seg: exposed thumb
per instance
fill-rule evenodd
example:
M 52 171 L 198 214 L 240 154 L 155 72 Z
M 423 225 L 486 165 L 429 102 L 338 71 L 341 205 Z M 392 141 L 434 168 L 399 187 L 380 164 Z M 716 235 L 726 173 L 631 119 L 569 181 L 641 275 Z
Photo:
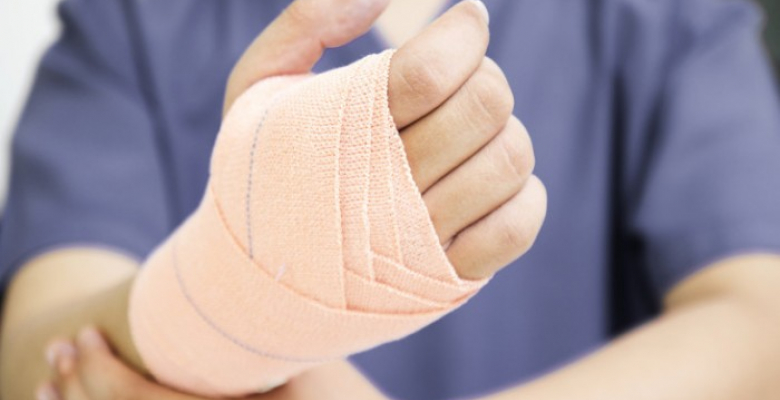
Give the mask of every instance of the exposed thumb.
M 295 0 L 257 37 L 245 52 L 231 73 L 227 86 L 223 112 L 227 112 L 237 97 L 253 84 L 267 77 L 282 75 L 308 73 L 319 59 L 326 48 L 341 46 L 365 33 L 386 7 L 390 0 Z

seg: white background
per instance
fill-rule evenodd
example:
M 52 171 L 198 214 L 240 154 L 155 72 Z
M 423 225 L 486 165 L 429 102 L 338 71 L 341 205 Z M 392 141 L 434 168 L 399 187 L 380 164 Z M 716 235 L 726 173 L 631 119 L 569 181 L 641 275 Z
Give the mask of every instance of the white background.
M 57 35 L 59 28 L 55 10 L 58 0 L 0 0 L 0 206 L 4 203 L 8 176 L 10 136 L 27 95 L 37 65 L 41 56 Z

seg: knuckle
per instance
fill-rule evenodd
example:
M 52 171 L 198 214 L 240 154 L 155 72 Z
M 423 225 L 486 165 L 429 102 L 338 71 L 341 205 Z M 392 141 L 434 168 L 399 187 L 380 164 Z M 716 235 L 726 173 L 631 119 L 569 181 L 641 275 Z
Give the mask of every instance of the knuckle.
M 507 218 L 502 221 L 499 230 L 499 243 L 506 248 L 514 249 L 516 252 L 523 253 L 529 249 L 534 240 L 536 233 L 530 224 L 526 223 L 523 218 L 520 218 L 519 212 L 515 211 L 512 218 Z
M 513 111 L 515 99 L 510 86 L 506 78 L 501 70 L 492 60 L 485 58 L 479 69 L 475 73 L 469 81 L 468 89 L 471 94 L 471 102 L 475 104 L 472 108 L 478 116 L 474 118 L 480 123 L 486 123 L 496 128 L 503 127 L 507 122 Z
M 364 18 L 356 18 L 356 15 L 374 15 L 377 7 L 377 2 L 353 1 L 355 0 L 336 0 L 334 4 L 326 5 L 326 2 L 316 1 L 311 2 L 318 7 L 317 20 L 321 20 L 323 15 L 329 19 L 326 26 L 333 27 L 339 27 L 339 29 L 329 31 L 322 36 L 323 42 L 329 46 L 336 46 L 342 41 L 334 38 L 343 38 L 344 33 L 348 33 L 363 30 L 366 22 Z
M 530 199 L 531 206 L 528 208 L 533 210 L 533 221 L 536 234 L 540 229 L 546 217 L 548 196 L 546 187 L 542 181 L 536 176 L 532 174 L 525 189 L 530 191 L 531 201 Z
M 541 204 L 546 206 L 547 196 L 547 189 L 544 183 L 536 175 L 532 175 L 529 179 L 528 186 L 532 188 L 536 193 L 536 197 Z
M 546 187 L 537 176 L 531 175 L 523 190 L 514 201 L 509 204 L 508 217 L 500 220 L 500 243 L 513 249 L 519 254 L 523 254 L 529 250 L 535 241 L 541 229 L 546 215 L 547 201 Z
M 446 90 L 438 73 L 436 73 L 436 68 L 432 65 L 413 53 L 405 53 L 401 66 L 399 74 L 401 86 L 401 92 L 403 96 L 417 102 L 425 102 L 442 97 Z
M 445 229 L 446 222 L 446 218 L 442 216 L 439 211 L 442 207 L 432 202 L 426 197 L 425 200 L 431 222 L 435 228 L 438 234 L 444 235 L 443 229 Z
M 526 180 L 533 170 L 535 165 L 535 159 L 530 137 L 517 119 L 513 118 L 504 130 L 498 135 L 493 158 L 496 165 L 496 171 L 503 177 L 518 183 L 522 183 Z

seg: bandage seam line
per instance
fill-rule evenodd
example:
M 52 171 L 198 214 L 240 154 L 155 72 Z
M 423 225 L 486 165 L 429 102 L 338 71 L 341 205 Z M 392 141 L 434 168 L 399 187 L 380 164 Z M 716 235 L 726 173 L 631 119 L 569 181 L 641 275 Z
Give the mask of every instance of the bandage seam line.
M 330 307 L 306 295 L 301 293 L 296 289 L 287 285 L 282 284 L 281 286 L 286 290 L 294 294 L 301 299 L 326 312 L 333 313 L 340 312 L 349 314 L 356 313 L 366 317 L 374 318 L 385 321 L 389 320 L 402 319 L 409 317 L 427 317 L 436 315 L 441 313 L 435 310 L 413 313 L 415 312 L 399 313 L 392 314 L 384 313 L 374 313 L 358 310 L 348 310 Z M 223 228 L 229 235 L 231 244 L 242 254 L 247 255 L 245 250 L 235 235 L 229 228 L 226 222 L 221 206 L 217 197 L 211 184 L 209 184 L 206 190 L 210 190 L 214 200 L 213 205 L 217 211 L 218 217 Z M 257 260 L 249 260 L 252 266 L 271 279 L 274 279 L 262 266 L 257 263 Z M 460 304 L 460 301 L 453 304 L 456 305 Z
M 473 284 L 466 281 L 463 283 L 458 282 L 454 283 L 450 282 L 445 282 L 420 273 L 412 269 L 404 268 L 410 274 L 426 281 L 435 285 L 439 285 L 456 290 L 460 290 L 465 288 L 469 288 L 469 286 L 475 286 L 480 285 L 479 281 L 475 281 Z M 381 259 L 386 262 L 391 263 L 402 268 L 403 264 L 397 262 L 386 256 L 372 251 L 372 255 L 377 258 Z
M 372 233 L 369 215 L 369 201 L 371 194 L 371 181 L 370 179 L 371 163 L 374 157 L 373 152 L 369 151 L 369 161 L 367 165 L 369 180 L 368 184 L 365 185 L 364 192 L 364 196 L 365 200 L 362 204 L 362 215 L 367 232 L 367 237 L 369 253 L 373 255 L 373 249 L 371 245 L 371 233 Z M 373 148 L 374 142 L 373 126 L 374 116 L 374 109 L 375 111 L 374 102 L 369 109 L 370 114 L 368 127 L 369 133 L 368 137 L 369 139 L 369 148 Z M 374 270 L 373 263 L 369 263 L 368 267 L 369 279 L 373 282 L 377 278 Z
M 393 241 L 396 245 L 394 247 L 395 253 L 395 258 L 388 257 L 392 259 L 403 260 L 403 253 L 400 247 L 400 236 L 398 220 L 398 214 L 396 209 L 397 205 L 397 198 L 396 189 L 393 180 L 392 157 L 387 150 L 387 155 L 386 159 L 387 167 L 391 172 L 387 177 L 389 190 L 391 197 L 391 206 L 388 211 L 392 214 L 393 228 Z M 393 127 L 391 135 L 396 134 L 400 136 L 400 134 L 390 112 L 387 112 L 387 115 L 383 115 L 385 121 L 379 121 L 378 124 L 386 124 Z M 384 89 L 383 95 L 389 96 L 389 91 L 387 84 L 386 76 L 383 74 L 376 77 L 378 85 Z M 389 111 L 389 104 L 381 104 L 382 107 L 386 106 Z M 388 61 L 387 69 L 389 70 L 390 63 Z M 390 137 L 385 138 L 389 143 Z
M 160 351 L 161 342 L 163 342 L 156 330 L 149 329 L 149 322 L 147 318 L 141 318 L 135 326 L 134 326 L 136 330 L 140 329 L 146 337 L 152 338 L 151 342 L 154 346 L 155 357 L 163 357 L 167 363 L 174 365 L 177 369 L 177 371 L 183 371 L 188 375 L 202 382 L 211 391 L 215 393 L 219 392 L 208 380 L 199 374 L 192 372 L 184 362 L 184 364 L 169 356 L 169 352 L 164 351 Z
M 396 124 L 393 119 L 391 113 L 386 112 L 386 124 L 391 127 L 392 134 L 387 138 L 391 149 L 394 146 L 398 150 L 396 155 L 404 158 L 400 165 L 403 170 L 399 177 L 414 189 L 416 200 L 421 204 L 425 204 L 422 194 L 413 178 L 411 168 L 408 162 L 408 158 Z M 389 80 L 391 57 L 386 61 L 387 65 L 380 70 L 378 81 L 385 93 L 379 100 L 381 109 L 385 110 L 389 110 Z M 459 277 L 454 267 L 447 258 L 443 248 L 439 248 L 440 254 L 445 260 L 447 267 L 448 281 L 461 285 L 466 282 Z M 436 230 L 432 222 L 429 218 L 426 222 L 430 230 Z M 431 278 L 444 283 L 448 282 L 432 275 L 427 275 Z M 390 151 L 390 161 L 392 165 L 393 151 Z M 396 184 L 391 186 L 395 188 Z M 399 203 L 393 202 L 397 205 Z
M 437 301 L 429 298 L 425 298 L 415 293 L 404 290 L 401 288 L 379 280 L 369 280 L 357 272 L 344 268 L 349 272 L 362 280 L 367 281 L 408 296 L 425 304 L 431 305 L 436 308 L 420 313 L 399 313 L 395 315 L 422 316 L 439 311 L 460 303 L 463 296 L 446 302 Z M 375 252 L 372 250 L 371 255 L 375 257 L 381 258 L 402 268 L 404 272 L 417 276 L 434 284 L 441 284 L 449 288 L 457 290 L 463 289 L 463 287 L 444 282 L 434 279 L 410 269 L 395 261 Z M 217 211 L 220 221 L 226 231 L 230 233 L 233 243 L 240 249 L 242 248 L 233 233 L 228 227 L 222 211 L 221 206 L 214 190 L 212 190 L 212 195 L 215 201 L 214 205 Z M 326 306 L 312 298 L 301 293 L 293 287 L 281 284 L 287 289 L 299 296 L 308 300 L 331 311 L 337 311 L 342 309 Z M 252 265 L 270 277 L 270 275 L 262 266 L 258 264 L 259 260 L 251 260 Z M 389 315 L 385 313 L 372 313 L 359 310 L 348 310 L 365 314 L 383 316 Z M 467 296 L 474 291 L 470 291 Z
M 249 157 L 249 167 L 247 183 L 247 190 L 245 198 L 245 209 L 247 237 L 247 248 L 250 259 L 254 259 L 253 240 L 251 218 L 252 213 L 251 200 L 251 196 L 254 178 L 254 170 L 257 144 L 259 140 L 259 135 L 271 110 L 281 99 L 286 92 L 286 90 L 275 95 L 264 110 L 262 116 L 257 125 L 254 131 L 252 144 Z M 278 77 L 267 78 L 266 81 L 278 79 Z
M 202 320 L 210 327 L 221 336 L 235 345 L 245 350 L 262 357 L 288 362 L 299 363 L 320 363 L 338 360 L 341 357 L 324 357 L 311 359 L 280 355 L 258 349 L 227 333 L 200 308 L 193 299 L 181 274 L 178 262 L 178 242 L 174 240 L 171 253 L 172 263 L 175 272 L 179 287 L 187 302 Z
M 386 117 L 389 125 L 393 127 L 393 132 L 396 139 L 395 144 L 404 159 L 401 165 L 403 171 L 402 175 L 408 183 L 414 190 L 415 196 L 421 204 L 425 204 L 423 196 L 414 180 L 404 145 L 400 138 L 400 134 L 391 114 L 387 113 Z M 478 280 L 466 279 L 459 276 L 454 266 L 449 260 L 443 247 L 439 245 L 437 251 L 445 259 L 450 281 L 454 282 L 459 286 L 472 286 L 483 287 L 491 278 L 486 278 Z M 386 95 L 380 98 L 382 108 L 389 110 L 389 66 L 390 60 L 386 68 L 382 68 L 380 81 L 386 94 Z M 431 230 L 436 231 L 432 221 L 429 218 L 427 222 Z M 440 281 L 443 281 L 435 277 L 430 277 Z M 391 136 L 391 145 L 393 141 Z
M 250 259 L 254 260 L 254 245 L 253 241 L 251 192 L 253 187 L 254 170 L 257 144 L 259 137 L 261 131 L 271 110 L 280 102 L 284 91 L 273 98 L 265 108 L 262 115 L 253 132 L 253 139 L 249 157 L 249 171 L 246 185 L 247 189 L 245 197 L 245 222 L 247 233 L 247 247 Z M 337 160 L 334 173 L 338 178 L 335 180 L 336 186 L 334 190 L 335 197 L 337 222 L 340 227 L 339 234 L 337 238 L 337 242 L 339 246 L 343 246 L 343 223 L 340 197 L 340 165 L 341 159 L 340 146 L 335 146 Z M 348 103 L 352 89 L 352 85 L 349 85 L 347 90 L 342 94 L 339 111 L 338 141 L 341 141 L 344 131 L 344 127 L 345 109 Z M 342 295 L 341 304 L 343 309 L 348 309 L 348 300 L 346 294 L 345 278 L 342 273 L 341 279 Z M 369 275 L 373 280 L 373 271 L 369 265 Z M 342 256 L 341 264 L 343 269 L 347 269 Z
M 248 254 L 250 259 L 254 259 L 251 217 L 252 212 L 251 207 L 251 197 L 254 173 L 255 155 L 260 132 L 263 126 L 273 104 L 275 104 L 278 98 L 278 95 L 270 102 L 269 106 L 265 108 L 260 120 L 254 131 L 252 144 L 250 149 L 248 174 L 246 195 L 245 196 L 245 210 Z
M 434 311 L 437 309 L 443 311 L 450 308 L 456 302 L 441 302 L 428 298 L 421 297 L 417 294 L 403 290 L 383 282 L 377 280 L 371 281 L 357 273 L 348 269 L 348 273 L 359 279 L 388 289 L 410 299 L 435 308 Z
M 454 282 L 442 280 L 432 276 L 421 273 L 398 262 L 392 263 L 401 269 L 406 273 L 409 273 L 430 283 L 437 284 L 457 290 L 461 290 L 466 289 L 468 292 L 460 296 L 445 303 L 432 299 L 423 297 L 416 293 L 406 291 L 398 287 L 385 282 L 375 280 L 369 281 L 375 283 L 392 291 L 406 295 L 425 304 L 432 305 L 434 308 L 421 313 L 415 312 L 398 314 L 401 315 L 423 315 L 433 312 L 448 305 L 455 305 L 461 302 L 463 298 L 467 297 L 478 289 L 469 286 L 480 286 L 480 282 L 462 280 L 458 277 Z M 229 227 L 217 195 L 213 187 L 212 194 L 217 204 L 218 213 L 221 223 L 231 235 L 234 242 L 241 250 L 243 248 L 233 232 Z M 315 299 L 302 293 L 295 288 L 280 282 L 286 289 L 290 290 L 297 295 L 324 307 L 329 310 L 349 310 L 348 303 L 342 308 L 335 308 L 321 304 Z M 257 135 L 261 130 L 266 117 L 271 107 L 280 101 L 281 93 L 280 92 L 264 112 L 264 116 L 254 131 Z M 384 121 L 392 127 L 392 131 L 397 137 L 398 133 L 391 116 L 388 112 Z M 340 111 L 340 120 L 339 132 L 343 131 L 343 123 L 344 109 L 346 101 L 342 99 Z M 255 259 L 250 253 L 250 259 L 253 260 L 253 264 L 264 273 L 269 274 Z M 371 254 L 375 256 L 379 256 L 386 261 L 394 261 L 386 256 L 380 254 L 370 249 Z M 386 315 L 388 314 L 370 313 L 356 309 L 352 311 L 366 314 L 381 315 Z M 399 227 L 397 219 L 393 219 L 393 227 L 396 232 Z M 400 163 L 408 169 L 406 171 L 408 179 L 411 173 L 406 163 Z M 395 192 L 396 185 L 391 184 L 390 189 Z M 350 270 L 356 276 L 363 278 L 360 274 Z M 251 227 L 251 219 L 246 221 Z M 387 162 L 392 162 L 392 154 L 391 157 Z M 448 270 L 453 270 L 450 264 Z M 398 141 L 394 144 L 398 147 Z M 421 201 L 422 196 L 418 193 Z M 386 103 L 380 106 L 385 107 Z M 392 138 L 387 138 L 392 142 Z M 250 181 L 248 185 L 252 185 Z
M 251 217 L 252 213 L 251 200 L 251 193 L 253 176 L 256 153 L 256 148 L 260 132 L 272 108 L 281 101 L 282 94 L 280 93 L 271 100 L 265 109 L 259 123 L 254 130 L 253 141 L 250 152 L 248 181 L 247 185 L 247 192 L 245 197 L 246 207 L 245 211 L 248 242 L 247 245 L 250 259 L 254 260 L 252 236 L 252 230 Z M 467 282 L 458 277 L 454 282 L 450 282 L 428 275 L 423 274 L 398 262 L 392 262 L 396 265 L 399 265 L 405 270 L 428 281 L 433 281 L 449 287 L 460 288 L 470 286 Z M 344 127 L 345 109 L 350 99 L 350 95 L 352 92 L 352 85 L 349 85 L 348 90 L 344 91 L 340 103 L 339 115 L 338 140 L 341 141 Z M 339 206 L 337 215 L 341 228 L 338 240 L 339 245 L 343 244 L 342 233 L 343 235 L 343 221 L 341 217 L 342 214 L 340 196 L 340 179 L 337 179 L 337 185 L 335 189 L 336 201 Z M 387 124 L 392 127 L 392 133 L 399 135 L 391 115 L 387 113 L 388 118 L 382 123 Z M 368 224 L 367 209 L 367 202 L 362 203 L 364 210 L 363 218 L 366 223 L 366 228 L 370 236 L 370 224 Z M 387 261 L 395 261 L 391 258 L 380 254 L 370 247 L 370 253 L 375 256 L 379 255 Z M 375 281 L 376 274 L 370 264 L 369 267 L 369 281 Z M 372 100 L 374 105 L 378 101 L 383 110 L 390 106 L 375 97 Z M 340 176 L 339 171 L 341 159 L 341 153 L 336 153 L 339 161 L 336 164 L 336 176 Z M 393 207 L 394 218 L 392 218 L 394 231 L 398 231 L 398 222 L 395 216 L 395 207 Z M 380 84 L 388 78 L 387 74 L 381 74 L 376 79 Z M 414 295 L 414 293 L 404 291 L 387 284 L 387 287 L 394 288 L 403 293 Z M 345 310 L 348 307 L 348 300 L 345 295 L 343 301 Z M 370 107 L 372 121 L 374 120 L 374 116 L 373 112 L 376 107 Z M 342 293 L 345 289 L 344 278 L 342 273 Z M 394 195 L 395 185 L 391 183 L 389 186 Z M 388 162 L 392 162 L 392 155 L 389 155 Z M 344 263 L 342 258 L 342 263 L 343 269 L 347 269 Z M 340 151 L 340 146 L 337 146 L 336 151 Z M 389 142 L 393 142 L 391 138 L 388 138 Z M 357 271 L 351 271 L 359 275 Z M 409 169 L 406 173 L 411 174 Z M 367 200 L 369 196 L 365 196 Z M 371 126 L 373 129 L 373 122 Z
M 344 134 L 344 123 L 346 103 L 353 86 L 349 85 L 346 91 L 342 92 L 339 107 L 339 124 L 337 129 L 338 135 L 336 140 L 338 144 L 335 148 L 335 172 L 334 170 L 335 179 L 334 198 L 336 223 L 338 227 L 337 232 L 337 241 L 339 248 L 343 250 L 340 252 L 340 272 L 339 276 L 341 287 L 341 299 L 342 309 L 348 309 L 349 305 L 347 297 L 344 271 L 346 268 L 343 251 L 344 241 L 344 221 L 342 216 L 341 191 L 340 162 L 341 164 L 341 141 Z
M 282 95 L 286 90 L 277 95 L 270 101 L 254 131 L 252 144 L 249 159 L 249 170 L 245 203 L 246 210 L 247 248 L 250 259 L 254 260 L 251 217 L 252 213 L 251 200 L 251 194 L 257 142 L 261 131 L 271 109 L 281 101 Z M 476 282 L 465 280 L 459 277 L 451 264 L 447 261 L 449 275 L 451 280 L 444 280 L 434 276 L 424 274 L 400 263 L 405 269 L 420 276 L 426 277 L 448 286 L 454 285 L 458 287 L 470 286 Z M 341 98 L 339 112 L 338 140 L 340 141 L 343 134 L 345 113 L 345 108 L 350 98 L 353 86 L 349 85 Z M 340 246 L 343 245 L 343 223 L 340 196 L 340 178 L 337 178 L 335 192 L 335 203 L 339 205 L 336 215 L 340 227 L 337 242 Z M 411 180 L 413 187 L 417 187 L 413 180 L 408 163 L 401 163 L 404 169 L 401 179 Z M 377 75 L 377 82 L 386 90 L 384 82 L 389 80 L 389 70 L 383 68 L 381 74 Z M 391 131 L 396 137 L 400 135 L 389 111 L 384 122 L 392 127 Z M 342 308 L 348 308 L 348 300 L 346 296 L 343 272 L 341 276 L 342 296 Z M 335 175 L 341 177 L 339 171 L 341 159 L 340 146 L 336 146 L 337 159 Z M 399 228 L 394 206 L 393 208 L 393 226 L 397 236 L 393 239 L 398 239 L 397 232 Z M 393 138 L 389 136 L 388 141 L 391 146 L 395 145 L 400 150 L 402 155 L 406 157 L 405 149 L 397 143 L 393 143 Z M 383 110 L 389 110 L 389 103 L 375 97 L 371 100 L 376 103 L 378 99 Z M 369 266 L 369 275 L 373 281 L 376 275 L 371 266 Z M 390 188 L 395 200 L 395 186 L 391 181 Z M 373 112 L 375 107 L 370 107 L 373 121 Z M 347 269 L 342 258 L 342 268 Z M 392 165 L 392 153 L 388 160 Z M 370 233 L 370 223 L 366 226 Z M 420 201 L 424 201 L 418 192 Z M 372 254 L 378 254 L 371 248 Z M 226 223 L 226 227 L 231 226 Z
M 430 278 L 443 283 L 453 283 L 461 287 L 475 285 L 481 285 L 489 280 L 489 278 L 481 280 L 469 280 L 460 277 L 455 268 L 449 260 L 443 247 L 437 242 L 436 251 L 440 257 L 444 259 L 446 266 L 447 278 L 441 279 L 435 276 L 427 275 Z M 422 194 L 419 190 L 417 185 L 414 181 L 411 172 L 411 168 L 406 160 L 407 156 L 399 137 L 397 142 L 393 143 L 391 138 L 391 143 L 399 149 L 400 156 L 404 158 L 404 162 L 400 163 L 404 171 L 401 175 L 402 179 L 406 179 L 406 184 L 414 188 L 413 192 L 415 197 L 421 204 L 425 204 Z M 436 230 L 432 222 L 429 218 L 426 223 L 431 230 Z
M 402 266 L 405 255 L 403 247 L 400 243 L 401 235 L 399 220 L 399 195 L 396 183 L 398 172 L 394 167 L 393 155 L 391 149 L 392 136 L 398 136 L 400 141 L 400 133 L 391 113 L 387 112 L 383 117 L 384 121 L 380 121 L 380 124 L 385 124 L 392 127 L 390 133 L 386 138 L 388 150 L 387 161 L 388 167 L 391 172 L 388 177 L 390 189 L 392 194 L 392 206 L 389 207 L 393 217 L 393 231 L 397 245 L 395 249 L 397 258 Z M 382 88 L 383 96 L 379 98 L 381 108 L 389 110 L 389 72 L 392 56 L 377 76 L 377 84 Z M 439 282 L 437 278 L 426 275 L 427 277 Z M 413 271 L 413 269 L 409 268 L 404 265 L 404 269 Z M 405 149 L 402 148 L 404 157 L 406 157 Z M 447 285 L 448 282 L 441 282 Z
M 280 355 L 259 349 L 231 335 L 224 330 L 204 311 L 197 304 L 189 291 L 188 287 L 181 273 L 177 257 L 178 247 L 175 239 L 172 244 L 171 255 L 171 263 L 174 269 L 179 288 L 188 304 L 196 313 L 203 322 L 226 340 L 238 347 L 242 349 L 258 356 L 285 362 L 318 364 L 338 360 L 343 356 L 337 356 L 313 358 L 308 358 Z M 406 314 L 417 316 L 435 316 L 440 315 L 449 308 L 446 308 L 437 312 L 414 314 Z M 350 311 L 370 316 L 376 315 L 373 313 L 366 313 L 358 311 Z M 458 302 L 451 306 L 457 306 L 463 302 Z M 390 314 L 390 316 L 397 316 L 400 314 Z
M 374 280 L 370 282 L 389 289 L 412 297 L 419 300 L 424 303 L 430 302 L 433 303 L 435 308 L 424 312 L 410 312 L 393 314 L 381 313 L 373 313 L 360 310 L 344 309 L 330 307 L 319 302 L 312 298 L 301 293 L 293 287 L 282 284 L 284 288 L 304 299 L 331 312 L 338 311 L 348 311 L 355 312 L 366 315 L 372 315 L 385 317 L 389 315 L 406 316 L 423 316 L 431 314 L 435 314 L 452 306 L 459 304 L 462 300 L 463 296 L 447 302 L 440 302 L 422 297 L 414 293 L 406 291 L 400 288 L 381 281 Z M 231 240 L 238 249 L 242 249 L 235 236 L 225 224 L 225 220 L 218 200 L 212 189 L 212 196 L 214 196 L 214 206 L 219 216 L 220 222 L 225 230 L 230 233 Z M 444 282 L 438 281 L 407 268 L 403 268 L 405 272 L 414 274 L 430 281 L 443 284 L 449 287 L 457 290 L 462 288 Z M 257 260 L 250 260 L 252 266 L 258 269 L 263 273 L 270 277 L 270 275 L 263 267 L 259 265 Z M 349 272 L 365 281 L 367 279 L 354 271 L 348 270 Z M 471 291 L 464 296 L 470 295 L 473 291 Z M 193 302 L 192 307 L 198 307 Z M 372 250 L 372 255 L 377 256 Z M 401 265 L 396 262 L 395 265 Z

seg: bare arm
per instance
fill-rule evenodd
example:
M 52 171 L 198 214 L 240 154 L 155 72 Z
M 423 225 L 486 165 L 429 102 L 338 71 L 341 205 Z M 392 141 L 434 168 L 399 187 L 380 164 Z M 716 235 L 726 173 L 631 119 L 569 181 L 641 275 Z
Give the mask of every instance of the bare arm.
M 100 326 L 109 336 L 120 354 L 135 367 L 140 367 L 140 360 L 132 344 L 127 323 L 127 302 L 129 289 L 137 269 L 137 262 L 125 256 L 110 251 L 88 248 L 73 248 L 53 251 L 32 259 L 20 271 L 10 285 L 4 304 L 0 348 L 0 396 L 4 399 L 22 400 L 32 398 L 36 386 L 49 376 L 50 370 L 43 356 L 45 347 L 54 337 L 72 337 L 79 328 L 89 324 Z
M 639 400 L 711 400 L 742 399 L 761 400 L 777 399 L 780 392 L 780 328 L 780 256 L 747 256 L 729 259 L 709 267 L 680 284 L 665 299 L 666 310 L 661 317 L 614 342 L 602 350 L 557 372 L 524 386 L 491 396 L 486 400 L 519 400 L 524 399 L 547 400 L 567 399 L 590 400 L 634 399 Z

